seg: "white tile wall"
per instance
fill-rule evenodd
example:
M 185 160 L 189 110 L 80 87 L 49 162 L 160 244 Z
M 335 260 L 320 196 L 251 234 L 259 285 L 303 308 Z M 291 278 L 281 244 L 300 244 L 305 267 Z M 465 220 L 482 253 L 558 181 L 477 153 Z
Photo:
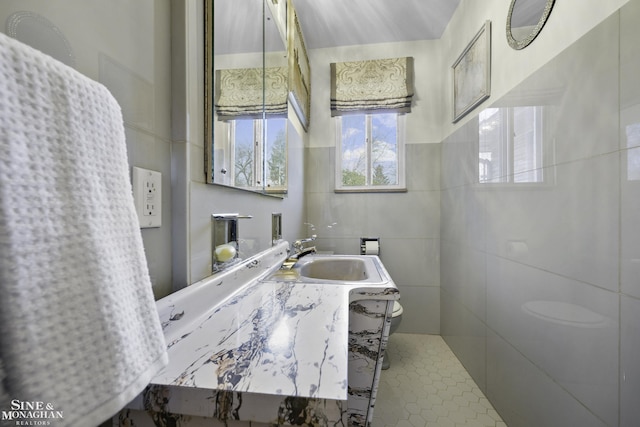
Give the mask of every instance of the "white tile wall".
M 478 120 L 471 120 L 442 143 L 441 250 L 441 322 L 442 335 L 509 426 L 639 426 L 640 377 L 635 373 L 640 354 L 640 281 L 640 222 L 640 181 L 633 180 L 635 151 L 640 140 L 634 132 L 640 121 L 639 37 L 640 1 L 633 0 L 618 13 L 603 22 L 495 104 L 499 106 L 542 104 L 552 113 L 547 116 L 553 153 L 544 173 L 553 179 L 544 186 L 485 185 L 475 184 L 478 131 Z
M 566 163 L 547 168 L 550 174 L 555 171 L 555 183 L 549 188 L 530 187 L 518 189 L 501 187 L 489 188 L 482 195 L 486 211 L 487 251 L 496 255 L 509 258 L 520 256 L 517 261 L 562 275 L 578 279 L 613 291 L 617 290 L 618 256 L 619 195 L 617 191 L 619 176 L 619 152 Z M 513 253 L 510 248 L 513 241 L 526 243 L 526 250 Z M 615 127 L 609 138 L 617 138 Z M 577 127 L 568 122 L 565 127 Z M 578 143 L 572 139 L 568 144 Z
M 342 254 L 359 254 L 360 237 L 380 237 L 380 257 L 400 291 L 404 313 L 399 332 L 439 334 L 440 330 L 440 264 L 439 260 L 440 206 L 439 176 L 440 172 L 440 144 L 408 144 L 406 154 L 407 181 L 408 191 L 404 193 L 335 193 L 333 172 L 335 157 L 335 147 L 307 148 L 305 177 L 307 190 L 305 194 L 307 218 L 306 222 L 313 225 L 312 232 L 318 235 L 317 249 Z
M 629 427 L 637 425 L 640 418 L 640 407 L 638 404 L 638 396 L 640 396 L 640 370 L 637 369 L 640 352 L 640 335 L 638 332 L 638 325 L 640 325 L 640 300 L 623 295 L 621 298 L 621 360 L 620 383 L 620 405 L 621 409 L 620 420 L 620 426 Z
M 508 426 L 513 427 L 566 427 L 570 426 L 591 427 L 604 427 L 608 425 L 596 417 L 584 406 L 572 397 L 549 376 L 497 335 L 489 331 L 487 341 L 487 388 L 486 395 Z
M 571 279 L 497 257 L 488 257 L 487 292 L 487 326 L 494 331 L 570 394 L 611 425 L 617 424 L 618 296 L 614 293 Z

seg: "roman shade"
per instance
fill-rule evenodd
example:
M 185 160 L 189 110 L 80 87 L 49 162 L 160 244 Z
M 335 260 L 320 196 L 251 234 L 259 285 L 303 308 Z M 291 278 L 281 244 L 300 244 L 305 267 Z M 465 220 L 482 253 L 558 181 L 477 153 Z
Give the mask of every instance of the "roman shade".
M 272 67 L 266 68 L 263 80 L 263 68 L 224 69 L 216 70 L 215 97 L 215 107 L 219 120 L 227 120 L 241 118 L 262 117 L 263 108 L 267 116 L 283 116 L 287 115 L 288 79 L 288 71 L 286 67 Z
M 379 110 L 402 113 L 410 112 L 414 93 L 413 80 L 413 57 L 408 57 L 334 63 L 330 64 L 331 72 L 331 116 L 337 116 L 359 111 Z

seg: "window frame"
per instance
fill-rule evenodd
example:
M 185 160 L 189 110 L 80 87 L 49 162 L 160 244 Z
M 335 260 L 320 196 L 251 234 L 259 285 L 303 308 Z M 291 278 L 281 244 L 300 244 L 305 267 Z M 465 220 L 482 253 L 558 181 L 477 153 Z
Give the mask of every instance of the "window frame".
M 336 143 L 335 166 L 335 193 L 342 193 L 386 192 L 406 192 L 406 160 L 405 156 L 406 134 L 406 114 L 389 111 L 372 112 L 364 111 L 359 111 L 351 114 L 365 116 L 365 137 L 367 161 L 366 168 L 366 178 L 369 182 L 373 175 L 372 160 L 372 146 L 371 142 L 372 116 L 379 114 L 396 114 L 396 120 L 397 167 L 397 184 L 385 185 L 378 185 L 368 184 L 361 186 L 344 186 L 342 180 L 342 149 L 343 145 L 342 136 L 342 115 L 335 116 L 335 139 Z
M 279 117 L 275 117 L 271 118 L 267 117 L 264 121 L 262 118 L 237 118 L 226 121 L 227 129 L 226 133 L 229 158 L 229 162 L 231 173 L 231 185 L 235 188 L 246 190 L 256 191 L 260 190 L 269 193 L 287 193 L 288 177 L 288 126 L 286 126 L 286 119 Z M 285 177 L 283 186 L 268 186 L 266 182 L 268 173 L 267 166 L 266 140 L 268 132 L 266 128 L 269 124 L 269 120 L 276 120 L 278 119 L 285 120 L 284 132 L 285 146 Z M 253 144 L 252 181 L 251 185 L 244 186 L 236 183 L 236 142 L 235 137 L 237 121 L 251 121 L 253 125 Z

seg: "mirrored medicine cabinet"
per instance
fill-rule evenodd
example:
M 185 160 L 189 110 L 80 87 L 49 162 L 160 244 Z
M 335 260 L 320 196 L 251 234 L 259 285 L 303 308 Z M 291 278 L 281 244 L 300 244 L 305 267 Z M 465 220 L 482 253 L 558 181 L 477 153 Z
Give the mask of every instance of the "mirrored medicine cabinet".
M 248 191 L 281 196 L 287 192 L 287 146 L 289 78 L 287 46 L 287 0 L 205 0 L 205 173 L 207 183 L 232 187 Z

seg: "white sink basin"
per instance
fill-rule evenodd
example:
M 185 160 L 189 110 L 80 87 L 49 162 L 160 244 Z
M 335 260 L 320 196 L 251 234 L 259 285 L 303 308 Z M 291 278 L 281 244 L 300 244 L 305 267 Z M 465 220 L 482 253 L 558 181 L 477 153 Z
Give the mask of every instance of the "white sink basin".
M 300 275 L 304 277 L 326 280 L 345 281 L 357 281 L 366 280 L 369 276 L 364 260 L 358 259 L 348 259 L 341 258 L 337 259 L 319 259 L 303 264 L 299 269 Z
M 316 282 L 365 283 L 374 283 L 378 284 L 389 280 L 382 277 L 381 271 L 377 257 L 367 256 L 337 255 L 309 255 L 299 260 L 293 267 L 293 270 L 297 271 L 301 278 Z

